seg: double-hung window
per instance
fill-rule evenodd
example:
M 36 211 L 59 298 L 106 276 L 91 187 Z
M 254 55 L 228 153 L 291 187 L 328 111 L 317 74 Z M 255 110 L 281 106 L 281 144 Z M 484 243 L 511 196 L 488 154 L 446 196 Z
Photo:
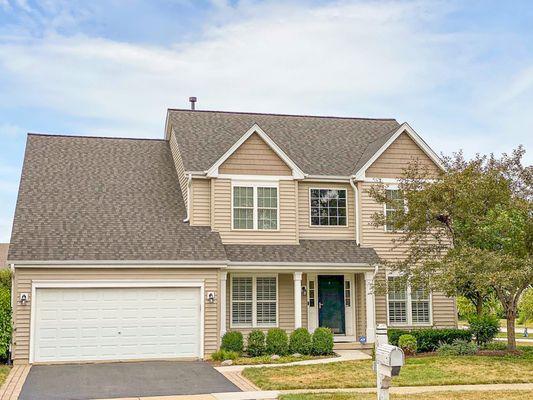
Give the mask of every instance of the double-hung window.
M 243 276 L 237 275 L 231 277 L 231 322 L 232 326 L 241 327 L 270 327 L 277 326 L 277 276 Z
M 277 184 L 270 185 L 265 183 L 260 184 L 240 183 L 235 183 L 232 187 L 232 225 L 233 229 L 251 230 L 277 230 L 279 225 L 278 190 Z
M 347 226 L 347 193 L 346 189 L 320 189 L 310 188 L 310 226 Z
M 395 231 L 394 221 L 397 215 L 405 206 L 401 197 L 399 189 L 386 189 L 386 193 L 387 203 L 385 203 L 385 231 Z
M 388 320 L 390 325 L 429 325 L 431 321 L 430 298 L 429 291 L 422 289 L 413 289 L 398 277 L 388 277 Z

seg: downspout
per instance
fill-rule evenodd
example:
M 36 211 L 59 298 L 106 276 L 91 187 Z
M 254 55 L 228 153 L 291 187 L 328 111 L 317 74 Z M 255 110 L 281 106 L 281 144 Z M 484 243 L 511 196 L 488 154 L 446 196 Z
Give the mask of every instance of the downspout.
M 182 221 L 185 222 L 189 222 L 190 218 L 190 210 L 191 196 L 191 192 L 192 174 L 190 173 L 188 174 L 187 189 L 187 213 L 186 218 Z
M 356 184 L 355 185 L 352 179 L 348 180 L 354 191 L 354 195 L 355 217 L 355 237 L 356 243 L 359 247 L 360 243 L 360 231 L 359 227 L 360 223 L 359 218 L 359 191 Z

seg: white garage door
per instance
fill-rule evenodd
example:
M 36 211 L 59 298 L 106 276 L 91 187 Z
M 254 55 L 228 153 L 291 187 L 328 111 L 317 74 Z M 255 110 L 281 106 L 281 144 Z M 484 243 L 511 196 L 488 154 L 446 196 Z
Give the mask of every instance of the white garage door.
M 50 362 L 104 360 L 150 359 L 200 357 L 201 327 L 200 288 L 136 288 L 40 288 L 36 289 L 33 349 L 35 362 Z

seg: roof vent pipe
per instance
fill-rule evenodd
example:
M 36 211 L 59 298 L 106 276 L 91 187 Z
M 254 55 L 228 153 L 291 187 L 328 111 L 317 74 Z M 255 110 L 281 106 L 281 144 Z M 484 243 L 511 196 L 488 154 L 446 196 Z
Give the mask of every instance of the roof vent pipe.
M 189 101 L 191 105 L 191 110 L 195 110 L 195 104 L 197 101 L 197 97 L 189 97 Z

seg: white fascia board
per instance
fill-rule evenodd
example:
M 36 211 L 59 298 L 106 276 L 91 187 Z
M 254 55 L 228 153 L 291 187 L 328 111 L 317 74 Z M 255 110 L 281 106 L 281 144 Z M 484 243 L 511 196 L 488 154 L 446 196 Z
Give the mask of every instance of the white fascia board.
M 407 122 L 404 122 L 382 147 L 366 162 L 364 166 L 359 169 L 352 177 L 356 180 L 366 180 L 366 171 L 385 151 L 404 131 L 424 152 L 442 171 L 446 170 L 440 158 L 418 134 L 414 130 Z
M 218 169 L 252 134 L 257 133 L 272 149 L 291 169 L 294 179 L 302 179 L 306 176 L 301 169 L 296 165 L 274 141 L 263 131 L 256 122 L 233 146 L 206 171 L 207 177 L 218 177 Z

